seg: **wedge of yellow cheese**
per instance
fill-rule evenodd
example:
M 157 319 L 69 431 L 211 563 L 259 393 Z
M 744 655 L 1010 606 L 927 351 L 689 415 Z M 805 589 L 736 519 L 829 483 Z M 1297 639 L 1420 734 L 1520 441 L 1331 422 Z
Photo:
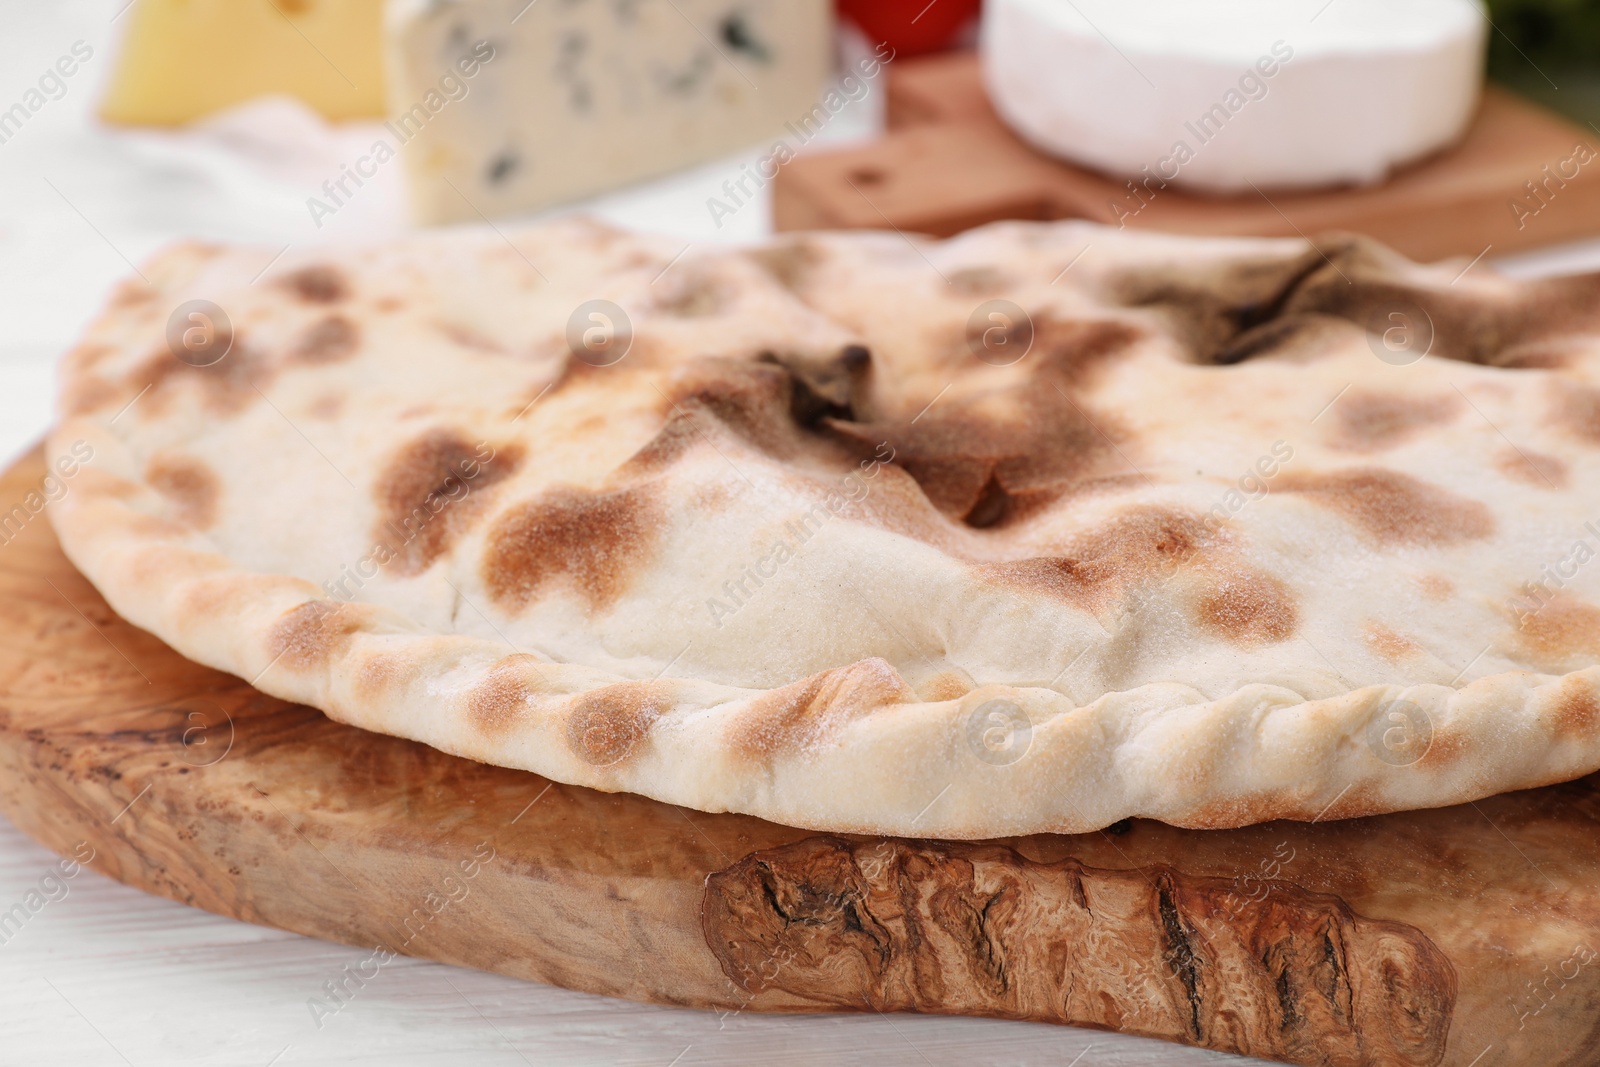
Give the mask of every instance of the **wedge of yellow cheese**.
M 383 0 L 137 0 L 131 12 L 119 62 L 101 109 L 102 118 L 116 123 L 177 125 L 262 94 L 284 93 L 296 96 L 332 120 L 384 116 L 385 96 L 381 40 Z

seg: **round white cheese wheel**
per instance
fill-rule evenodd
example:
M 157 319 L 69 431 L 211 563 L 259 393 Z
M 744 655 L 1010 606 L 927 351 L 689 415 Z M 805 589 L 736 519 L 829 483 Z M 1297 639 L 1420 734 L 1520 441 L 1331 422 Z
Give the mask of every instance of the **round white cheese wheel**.
M 1473 116 L 1482 79 L 1487 20 L 1478 0 L 986 0 L 981 43 L 985 80 L 996 110 L 1024 138 L 1048 153 L 1137 181 L 1154 191 L 1164 182 L 1214 192 L 1378 182 L 1394 167 L 1439 149 L 1460 136 Z

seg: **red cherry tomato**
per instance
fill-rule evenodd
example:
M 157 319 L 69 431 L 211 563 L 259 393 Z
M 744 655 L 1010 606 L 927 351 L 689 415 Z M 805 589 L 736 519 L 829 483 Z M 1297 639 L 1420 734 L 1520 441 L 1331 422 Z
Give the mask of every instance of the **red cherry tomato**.
M 982 0 L 847 0 L 837 0 L 837 7 L 841 16 L 854 22 L 874 44 L 884 42 L 894 49 L 897 56 L 909 56 L 941 50 L 950 46 L 959 32 L 980 9 Z

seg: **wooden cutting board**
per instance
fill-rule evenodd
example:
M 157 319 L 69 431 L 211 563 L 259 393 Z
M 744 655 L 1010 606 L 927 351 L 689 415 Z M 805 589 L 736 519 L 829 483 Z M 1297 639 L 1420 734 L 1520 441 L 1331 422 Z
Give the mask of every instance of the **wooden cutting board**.
M 998 219 L 1081 219 L 1189 234 L 1297 236 L 1344 229 L 1370 234 L 1418 261 L 1506 252 L 1600 234 L 1600 135 L 1492 85 L 1486 90 L 1475 122 L 1458 146 L 1397 173 L 1380 186 L 1305 193 L 1267 191 L 1238 197 L 1203 197 L 1153 185 L 1133 191 L 1123 182 L 1043 156 L 1022 142 L 995 116 L 983 88 L 976 56 L 963 52 L 892 63 L 886 70 L 888 132 L 875 141 L 845 149 L 801 155 L 779 169 L 773 183 L 774 221 L 779 230 L 892 227 L 943 236 Z M 1573 156 L 1580 143 L 1596 154 L 1581 164 Z
M 1115 1029 L 1310 1065 L 1592 1065 L 1600 1056 L 1600 778 L 1499 797 L 1463 807 L 1350 821 L 1198 832 L 1138 820 L 1095 834 L 956 843 L 822 834 L 564 785 L 340 725 L 188 661 L 117 617 L 61 554 L 45 513 L 30 514 L 44 469 L 37 453 L 0 477 L 0 693 L 0 809 L 45 845 L 136 887 L 229 916 L 374 950 L 324 991 L 329 1014 L 400 952 L 614 996 L 727 1011 L 918 1011 L 1023 1018 Z

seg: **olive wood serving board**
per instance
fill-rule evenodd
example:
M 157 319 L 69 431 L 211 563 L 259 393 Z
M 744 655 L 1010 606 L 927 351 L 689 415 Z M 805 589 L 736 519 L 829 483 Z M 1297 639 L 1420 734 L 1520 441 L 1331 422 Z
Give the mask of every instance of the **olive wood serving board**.
M 45 470 L 37 451 L 0 477 L 0 544 L 0 809 L 22 829 L 65 856 L 93 847 L 92 867 L 131 885 L 224 915 L 375 950 L 366 976 L 393 951 L 619 997 L 729 1011 L 913 1011 L 996 1016 L 1107 1028 L 1307 1065 L 1590 1065 L 1600 1057 L 1600 778 L 1444 809 L 1340 822 L 1276 823 L 1232 831 L 1185 831 L 1138 819 L 1102 833 L 959 843 L 828 835 L 564 785 L 447 755 L 415 743 L 344 726 L 188 661 L 117 617 L 61 553 L 37 492 Z
M 1153 181 L 1131 191 L 1125 181 L 1062 162 L 1034 150 L 1009 130 L 990 107 L 975 54 L 958 52 L 891 63 L 885 71 L 888 131 L 874 142 L 799 156 L 780 168 L 773 183 L 774 223 L 780 230 L 886 227 L 945 236 L 997 219 L 1087 219 L 1109 224 L 1201 235 L 1295 236 L 1339 229 L 1366 233 L 1419 261 L 1511 251 L 1600 234 L 1600 135 L 1495 86 L 1486 87 L 1476 119 L 1461 142 L 1372 186 L 1297 193 L 1271 190 L 1227 197 L 1191 195 Z M 1589 155 L 1573 154 L 1581 143 Z

